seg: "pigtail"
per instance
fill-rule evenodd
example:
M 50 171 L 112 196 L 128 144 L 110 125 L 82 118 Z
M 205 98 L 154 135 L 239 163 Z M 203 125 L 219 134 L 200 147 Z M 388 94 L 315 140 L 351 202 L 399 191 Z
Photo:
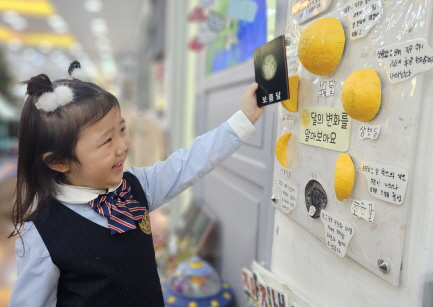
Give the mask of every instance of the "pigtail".
M 26 81 L 21 82 L 19 83 L 23 85 L 27 84 L 27 88 L 26 95 L 28 95 L 34 97 L 38 97 L 47 92 L 53 92 L 54 88 L 49 77 L 45 74 L 40 74 Z
M 90 78 L 89 77 L 87 73 L 81 68 L 81 63 L 76 60 L 74 60 L 70 65 L 68 69 L 68 72 L 71 77 L 75 80 L 85 81 L 89 81 Z
M 70 65 L 68 69 L 68 73 L 72 78 L 72 74 L 75 69 L 81 69 L 81 63 L 76 60 L 74 60 Z
M 56 110 L 60 107 L 65 105 L 73 101 L 74 96 L 73 92 L 71 88 L 65 85 L 61 85 L 54 87 L 50 80 L 48 76 L 44 74 L 41 74 L 35 77 L 34 77 L 27 81 L 21 82 L 21 84 L 27 84 L 27 90 L 26 94 L 34 101 L 36 97 L 37 103 L 36 101 L 35 105 L 37 109 L 41 109 L 46 112 L 52 112 Z
M 40 74 L 18 84 L 27 85 L 26 97 L 25 104 L 22 111 L 19 130 L 18 158 L 17 175 L 17 181 L 15 191 L 15 200 L 12 217 L 14 229 L 9 236 L 10 237 L 20 234 L 24 223 L 28 220 L 30 216 L 36 207 L 37 200 L 47 200 L 54 191 L 53 185 L 49 183 L 48 178 L 38 178 L 39 175 L 46 177 L 49 171 L 43 160 L 43 151 L 40 147 L 47 143 L 46 137 L 48 134 L 47 127 L 41 113 L 36 110 L 40 98 L 48 94 L 54 95 L 54 86 L 49 77 L 45 74 Z

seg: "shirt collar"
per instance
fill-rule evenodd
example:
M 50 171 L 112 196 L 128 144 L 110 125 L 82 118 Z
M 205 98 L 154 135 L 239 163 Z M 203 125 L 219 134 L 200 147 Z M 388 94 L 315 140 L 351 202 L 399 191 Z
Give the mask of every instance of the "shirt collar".
M 103 189 L 99 189 L 87 187 L 76 186 L 64 184 L 57 184 L 57 192 L 56 199 L 62 202 L 70 204 L 82 204 L 87 203 L 96 198 L 101 194 L 105 194 L 111 192 L 115 190 L 119 187 L 122 182 L 120 182 L 117 186 L 107 189 L 109 190 Z

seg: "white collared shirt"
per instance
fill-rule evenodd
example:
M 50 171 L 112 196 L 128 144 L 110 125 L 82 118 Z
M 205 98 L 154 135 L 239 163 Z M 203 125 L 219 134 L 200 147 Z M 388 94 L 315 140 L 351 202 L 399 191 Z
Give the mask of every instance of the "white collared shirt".
M 109 189 L 98 189 L 87 187 L 83 187 L 64 184 L 57 184 L 57 189 L 58 193 L 55 198 L 61 202 L 72 204 L 81 204 L 86 203 L 96 198 L 101 194 L 103 194 L 114 191 L 119 187 L 121 183 L 118 184 L 118 185 Z

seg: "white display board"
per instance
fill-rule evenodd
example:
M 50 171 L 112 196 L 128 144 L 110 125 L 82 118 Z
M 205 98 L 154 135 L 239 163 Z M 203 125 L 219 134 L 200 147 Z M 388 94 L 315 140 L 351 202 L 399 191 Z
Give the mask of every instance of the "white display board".
M 293 133 L 286 152 L 288 165 L 287 169 L 275 159 L 273 186 L 273 195 L 278 197 L 275 207 L 324 243 L 324 252 L 334 252 L 336 257 L 349 257 L 371 272 L 395 286 L 399 284 L 404 239 L 408 212 L 414 205 L 411 185 L 414 177 L 412 170 L 417 154 L 415 150 L 422 93 L 423 72 L 433 65 L 433 56 L 426 40 L 429 22 L 417 22 L 421 20 L 430 20 L 432 12 L 428 9 L 428 1 L 398 1 L 384 2 L 376 0 L 361 0 L 353 2 L 341 1 L 327 11 L 298 26 L 289 9 L 286 35 L 289 76 L 299 74 L 298 112 L 289 112 L 283 106 L 279 105 L 276 140 L 285 133 Z M 336 69 L 330 75 L 321 77 L 308 72 L 299 62 L 297 51 L 300 35 L 307 26 L 318 19 L 331 16 L 339 19 L 343 26 L 346 39 L 343 55 Z M 382 98 L 380 110 L 372 121 L 365 123 L 350 118 L 347 123 L 348 135 L 342 126 L 342 84 L 353 71 L 363 68 L 375 68 L 381 80 Z M 335 162 L 341 151 L 350 154 L 355 166 L 355 182 L 351 195 L 343 201 L 337 200 L 334 189 Z M 326 216 L 322 216 L 308 205 L 310 184 L 306 194 L 306 186 L 312 180 L 319 183 L 326 194 L 326 200 L 322 205 Z M 331 112 L 338 122 L 338 144 L 322 146 L 317 142 L 317 136 L 320 132 L 322 143 L 324 134 L 331 135 L 324 127 L 332 125 Z M 337 249 L 339 236 L 343 239 L 344 233 L 332 236 L 329 225 L 336 220 L 343 230 L 353 228 L 350 241 L 344 241 L 344 249 Z M 307 132 L 306 126 L 302 124 L 302 113 L 305 109 L 314 113 L 316 124 Z M 379 258 L 389 263 L 389 273 L 383 273 L 378 267 Z M 290 186 L 291 197 L 297 202 L 288 208 L 287 202 L 280 202 L 290 194 L 286 191 Z M 395 61 L 391 63 L 384 53 L 394 56 Z M 329 243 L 333 240 L 338 240 L 333 251 Z

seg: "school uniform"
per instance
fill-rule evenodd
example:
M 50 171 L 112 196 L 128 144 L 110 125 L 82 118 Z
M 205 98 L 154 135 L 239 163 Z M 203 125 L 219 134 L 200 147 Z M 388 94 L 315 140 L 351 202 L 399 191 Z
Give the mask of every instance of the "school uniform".
M 120 234 L 110 234 L 107 218 L 97 213 L 89 206 L 89 202 L 108 191 L 82 187 L 59 185 L 55 203 L 48 216 L 24 223 L 22 236 L 16 240 L 16 250 L 18 278 L 14 286 L 9 306 L 16 307 L 93 306 L 127 307 L 163 306 L 162 296 L 157 272 L 151 235 L 144 224 L 137 223 L 137 228 Z M 150 167 L 140 168 L 133 167 L 126 170 L 124 176 L 131 186 L 133 197 L 150 212 L 167 202 L 197 181 L 240 147 L 242 143 L 256 133 L 256 129 L 240 110 L 217 128 L 195 139 L 189 149 L 181 149 L 172 154 L 166 161 L 159 162 Z M 116 190 L 118 186 L 108 189 L 109 192 Z

